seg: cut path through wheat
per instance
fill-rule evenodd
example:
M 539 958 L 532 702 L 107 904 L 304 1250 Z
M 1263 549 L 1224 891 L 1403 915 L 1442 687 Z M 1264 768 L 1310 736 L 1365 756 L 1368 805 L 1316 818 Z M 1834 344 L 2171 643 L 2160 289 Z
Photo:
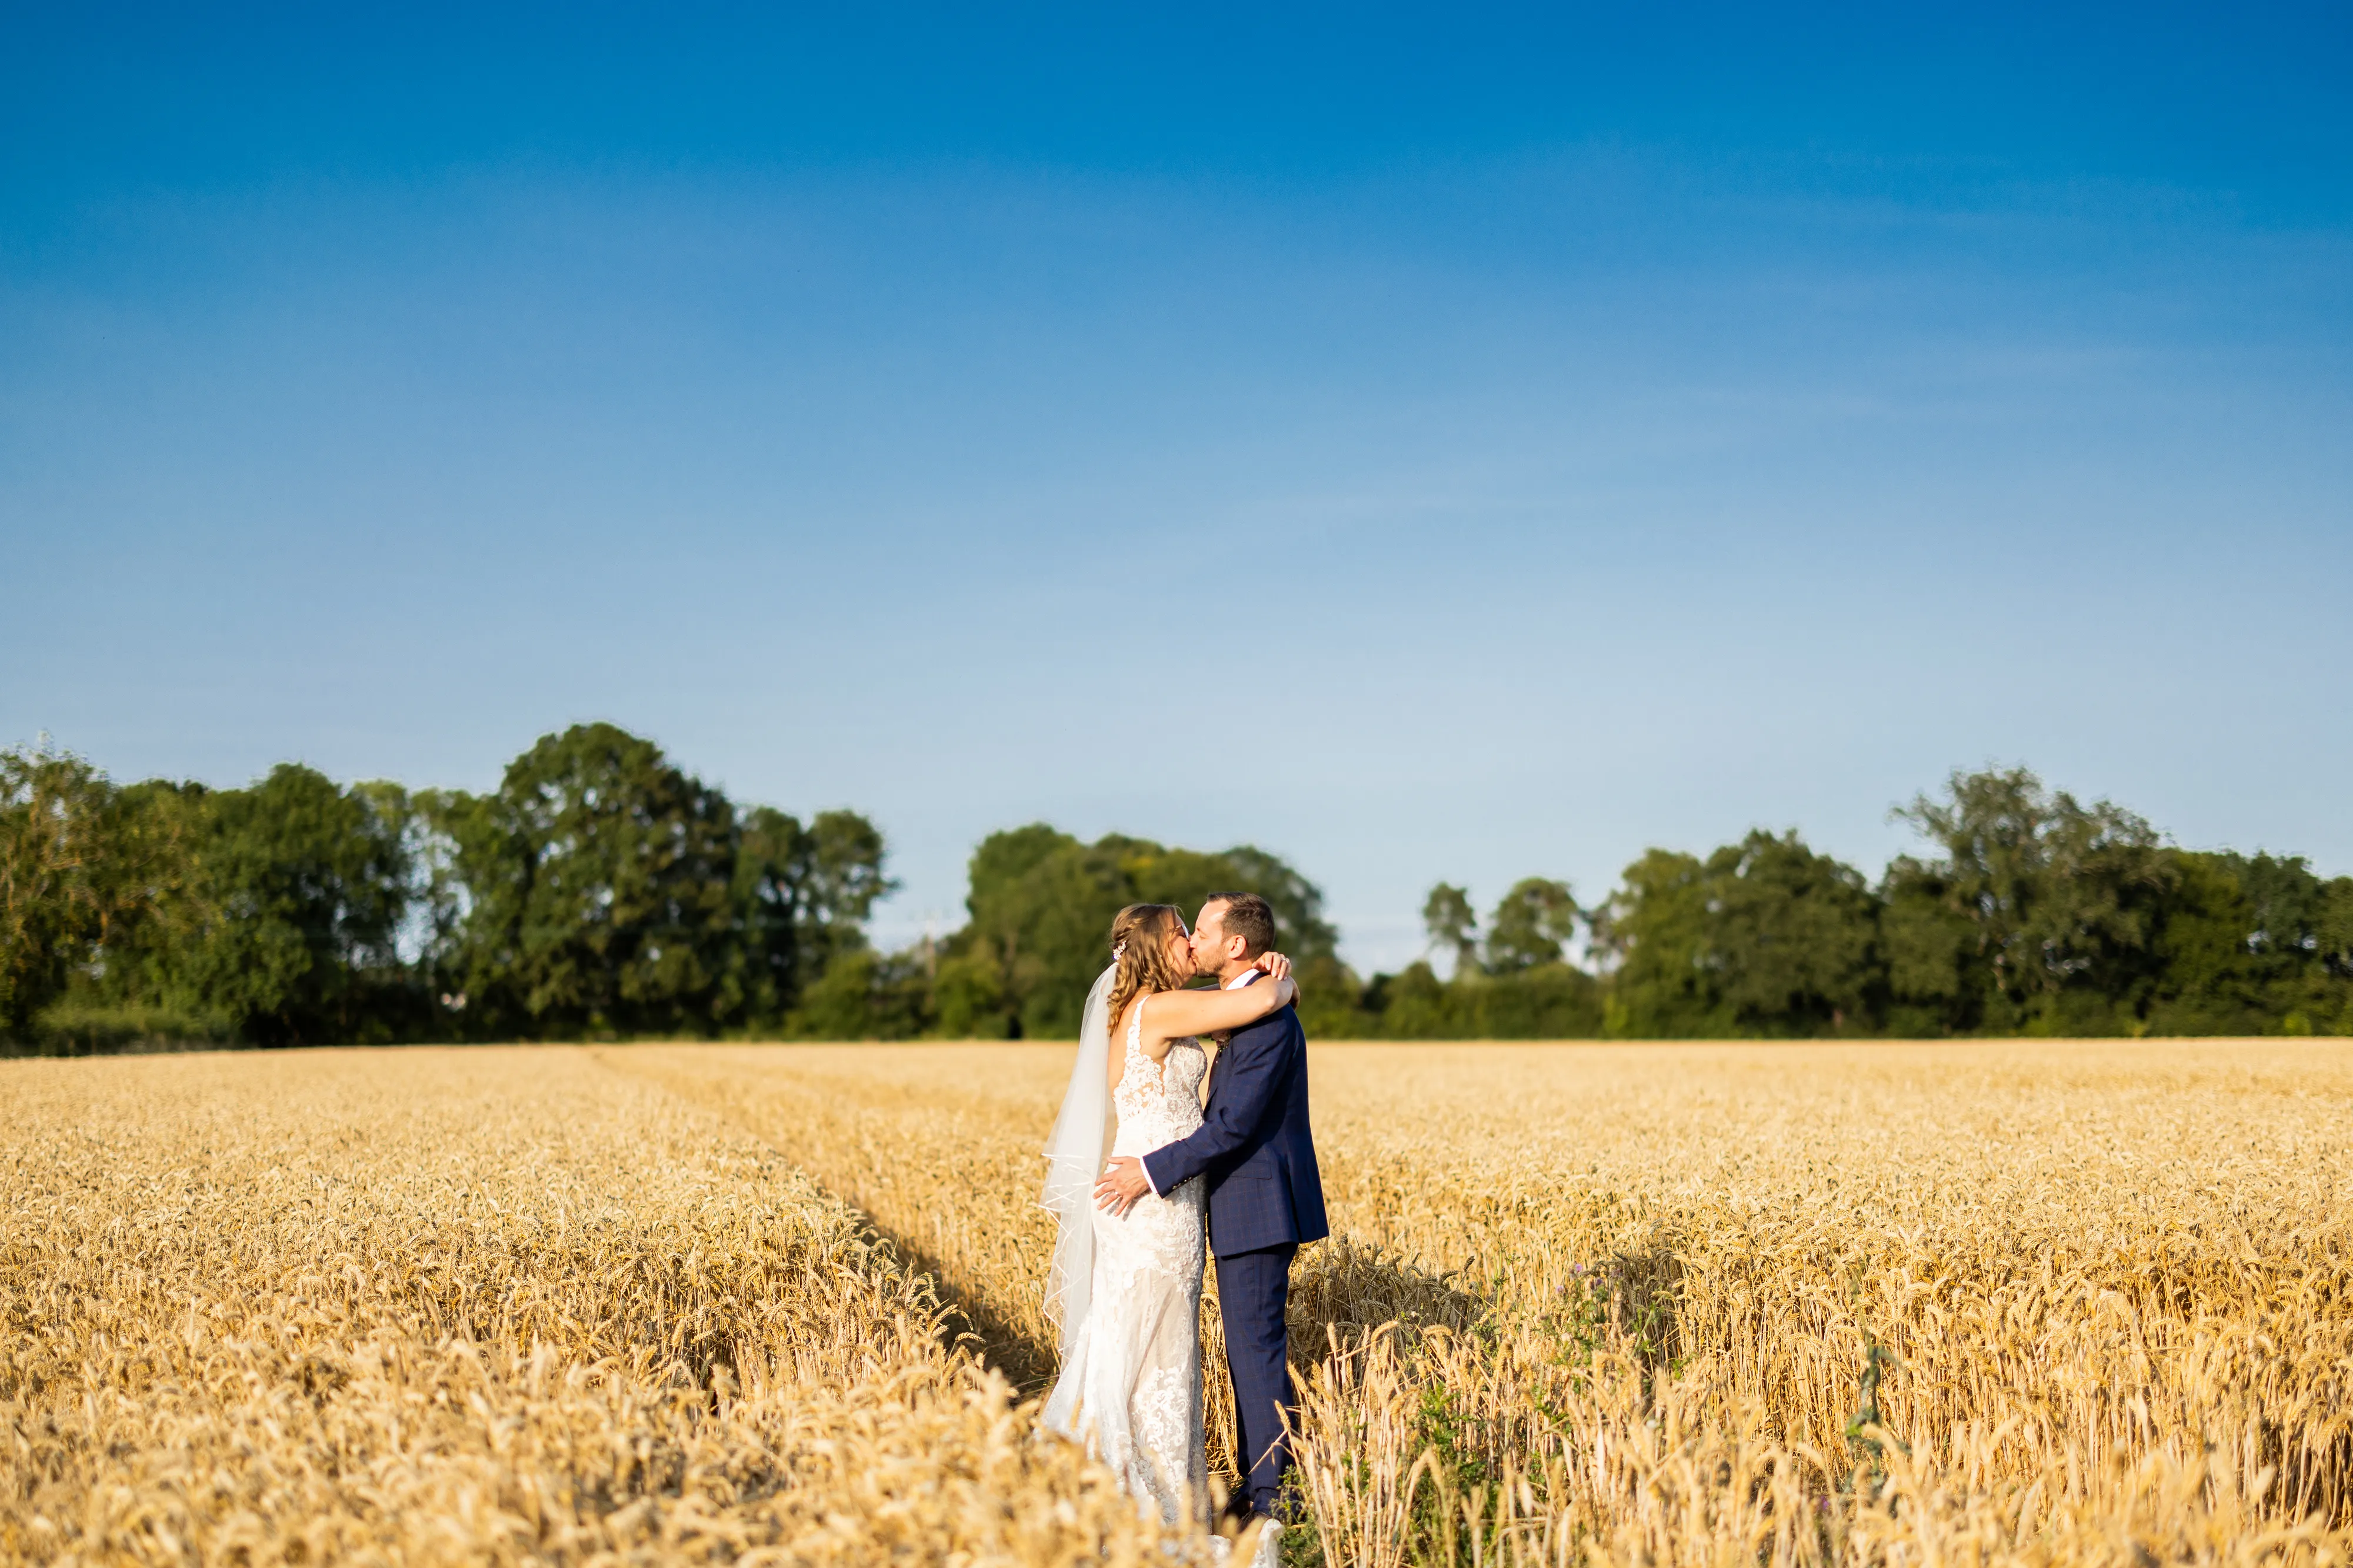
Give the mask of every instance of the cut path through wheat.
M 0 1559 L 45 1563 L 1162 1563 L 1199 1558 L 1202 1542 L 1144 1516 L 1078 1446 L 1037 1429 L 1035 1400 L 1055 1368 L 1042 1289 L 1054 1233 L 1034 1194 L 1069 1046 L 649 1046 L 272 1053 L 0 1063 Z M 1291 1297 L 1300 1503 L 1282 1555 L 1299 1563 L 1982 1564 L 2337 1563 L 2353 1557 L 2353 1053 L 2342 1042 L 2035 1043 L 1954 1046 L 1322 1046 L 1310 1055 L 1332 1238 L 1302 1252 Z M 1214 1299 L 1201 1322 L 1211 1379 L 1224 1364 Z M 1231 1435 L 1212 1426 L 1212 1466 L 1230 1468 Z

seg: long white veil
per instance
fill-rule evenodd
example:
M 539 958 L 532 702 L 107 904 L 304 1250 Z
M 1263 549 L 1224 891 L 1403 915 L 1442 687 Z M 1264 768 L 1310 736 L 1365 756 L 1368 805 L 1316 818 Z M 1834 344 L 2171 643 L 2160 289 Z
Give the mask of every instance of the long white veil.
M 1115 963 L 1103 972 L 1089 993 L 1084 1009 L 1078 1055 L 1060 1113 L 1042 1153 L 1050 1164 L 1040 1193 L 1041 1204 L 1057 1215 L 1057 1238 L 1045 1297 L 1046 1313 L 1059 1324 L 1060 1354 L 1066 1363 L 1089 1310 L 1094 1245 L 1092 1219 L 1094 1184 L 1104 1167 L 1112 1133 L 1108 1077 L 1109 1033 L 1108 998 L 1118 970 Z

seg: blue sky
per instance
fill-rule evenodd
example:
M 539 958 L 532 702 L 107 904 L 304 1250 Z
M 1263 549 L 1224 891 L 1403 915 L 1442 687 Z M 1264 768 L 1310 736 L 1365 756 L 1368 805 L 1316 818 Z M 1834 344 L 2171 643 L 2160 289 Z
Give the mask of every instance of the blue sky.
M 1029 820 L 1282 852 L 1321 883 L 1359 964 L 1409 959 L 1421 893 L 1443 877 L 1488 901 L 1521 874 L 1566 875 L 1590 900 L 1647 844 L 1697 847 L 1784 826 L 1873 870 L 1905 840 L 1886 810 L 1957 766 L 2010 761 L 2138 809 L 2189 844 L 2296 851 L 2353 873 L 2344 671 L 2353 667 L 2353 26 L 2343 9 L 1873 12 L 1078 11 L 11 11 L 0 112 L 0 742 L 47 731 L 116 773 L 242 782 L 277 761 L 479 789 L 539 732 L 591 717 L 636 728 L 742 799 L 872 813 L 904 881 L 881 935 L 958 920 L 965 855 L 986 831 Z

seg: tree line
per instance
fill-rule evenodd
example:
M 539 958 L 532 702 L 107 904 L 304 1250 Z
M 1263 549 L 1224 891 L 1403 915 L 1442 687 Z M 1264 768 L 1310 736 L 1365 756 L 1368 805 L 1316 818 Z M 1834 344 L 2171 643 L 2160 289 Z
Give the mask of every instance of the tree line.
M 335 781 L 291 763 L 242 790 L 157 780 L 119 785 L 79 756 L 45 747 L 0 752 L 0 1037 L 16 1049 L 71 1053 L 168 1044 L 259 1045 L 643 1037 L 1070 1038 L 1115 910 L 1139 900 L 1196 908 L 1211 891 L 1247 888 L 1267 896 L 1304 984 L 1303 1021 L 1320 1038 L 1608 1037 L 2353 1033 L 2353 878 L 2318 879 L 2301 858 L 2184 850 L 2110 802 L 2084 805 L 2021 770 L 1959 773 L 1900 811 L 1925 844 L 1871 879 L 1788 834 L 1755 833 L 1704 856 L 1650 849 L 1591 907 L 1557 879 L 1523 879 L 1482 919 L 1463 889 L 1440 884 L 1422 910 L 1433 957 L 1366 981 L 1343 964 L 1317 887 L 1277 857 L 1249 846 L 1207 853 L 1113 834 L 1090 844 L 1040 823 L 990 835 L 971 858 L 966 924 L 949 935 L 885 953 L 868 940 L 872 906 L 892 889 L 881 833 L 860 813 L 740 805 L 624 730 L 593 723 L 541 738 L 487 795 Z
M 889 889 L 880 831 L 854 811 L 820 812 L 806 822 L 769 806 L 739 806 L 671 763 L 650 742 L 603 723 L 544 737 L 508 766 L 495 792 L 419 791 L 381 782 L 340 785 L 311 768 L 288 763 L 244 790 L 156 780 L 119 786 L 79 757 L 45 748 L 0 752 L 0 1037 L 48 1051 L 85 1051 L 143 1043 L 314 1044 L 754 1033 L 786 1028 L 804 996 L 842 953 L 862 947 L 871 906 Z
M 1452 977 L 1441 984 L 1426 963 L 1367 986 L 1359 1005 L 1361 1032 L 1401 1037 L 1746 1037 L 2353 1034 L 2353 877 L 2321 879 L 2302 858 L 2179 849 L 2139 816 L 2105 800 L 2086 805 L 2021 768 L 1954 773 L 1939 796 L 1922 795 L 1895 811 L 1924 840 L 1924 852 L 1895 857 L 1874 882 L 1788 833 L 1757 832 L 1704 856 L 1653 847 L 1624 869 L 1620 886 L 1589 910 L 1577 908 L 1566 883 L 1532 878 L 1514 886 L 1481 929 L 1462 889 L 1440 884 L 1422 910 L 1433 948 L 1452 956 Z M 1581 939 L 1587 964 L 1567 962 L 1571 938 Z

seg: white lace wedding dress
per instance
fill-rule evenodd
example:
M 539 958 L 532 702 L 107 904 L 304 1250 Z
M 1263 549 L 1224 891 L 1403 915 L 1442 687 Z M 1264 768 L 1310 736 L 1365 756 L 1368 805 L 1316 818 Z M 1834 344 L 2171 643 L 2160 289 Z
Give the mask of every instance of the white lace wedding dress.
M 1091 1309 L 1070 1347 L 1043 1415 L 1047 1425 L 1088 1443 L 1121 1477 L 1128 1493 L 1156 1508 L 1166 1523 L 1208 1517 L 1198 1323 L 1204 1269 L 1204 1194 L 1198 1177 L 1163 1197 L 1145 1193 L 1123 1217 L 1094 1209 Z M 1111 1152 L 1139 1156 L 1193 1132 L 1202 1122 L 1199 1091 L 1208 1062 L 1198 1040 L 1176 1039 L 1157 1065 L 1140 1048 L 1141 1009 L 1126 1034 L 1122 1076 L 1111 1100 L 1117 1120 Z

